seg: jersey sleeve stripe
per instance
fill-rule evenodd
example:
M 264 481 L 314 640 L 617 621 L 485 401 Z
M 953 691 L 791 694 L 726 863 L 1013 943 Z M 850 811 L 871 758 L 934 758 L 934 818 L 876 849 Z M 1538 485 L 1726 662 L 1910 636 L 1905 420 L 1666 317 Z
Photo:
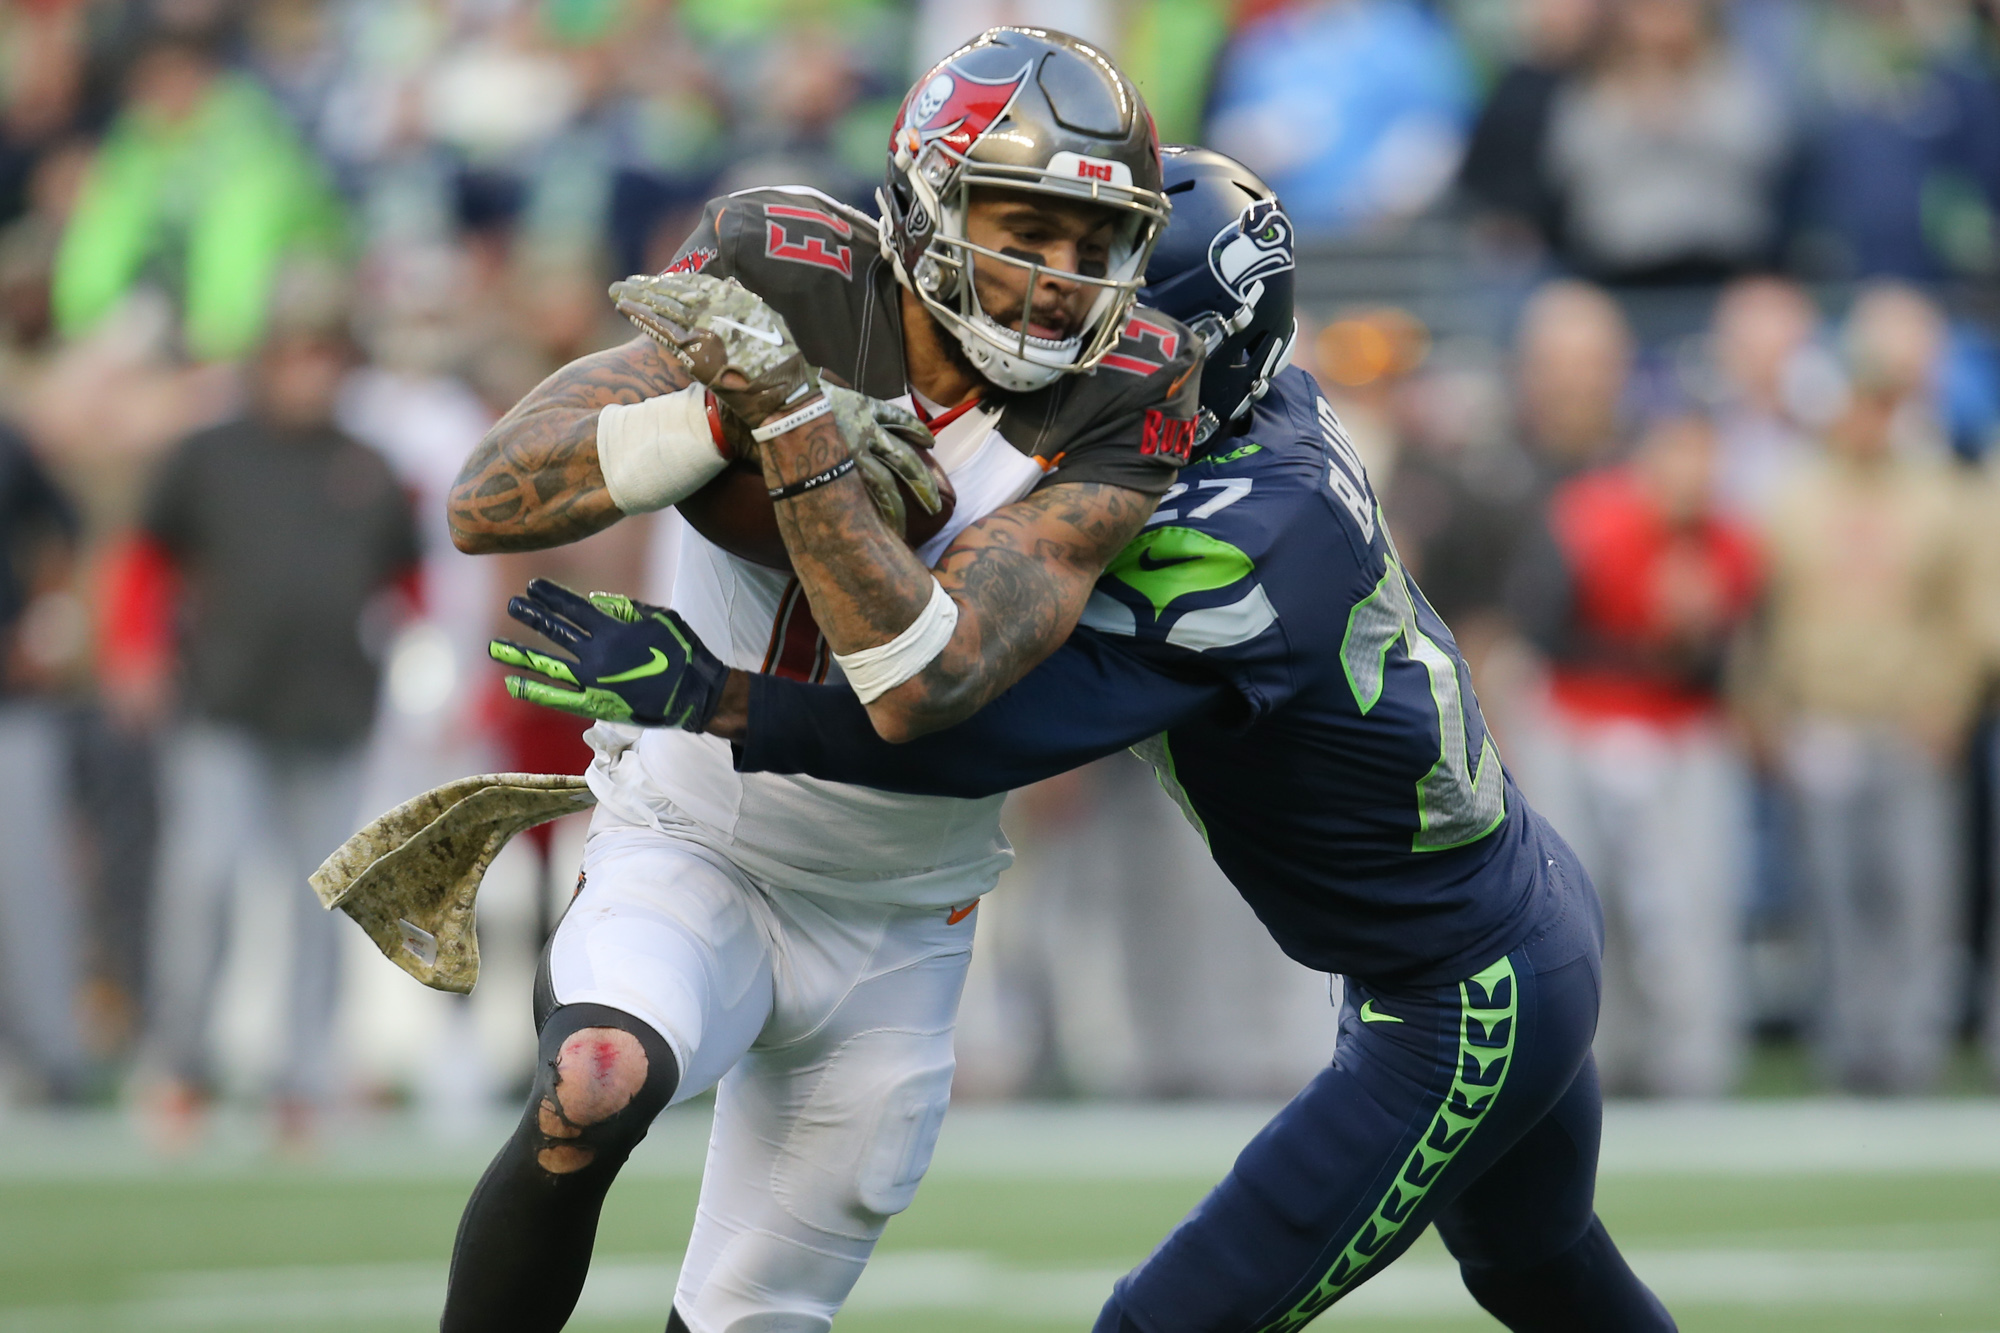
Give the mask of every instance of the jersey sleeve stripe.
M 1136 617 L 1133 610 L 1100 590 L 1093 590 L 1079 620 L 1080 624 L 1101 632 L 1135 638 L 1137 631 Z
M 1105 356 L 1100 363 L 1104 367 L 1142 376 L 1149 376 L 1163 368 L 1163 363 L 1143 359 L 1119 353 L 1112 353 Z
M 1226 606 L 1189 611 L 1181 616 L 1166 637 L 1166 643 L 1196 652 L 1235 646 L 1256 638 L 1277 622 L 1278 614 L 1260 584 L 1243 598 Z

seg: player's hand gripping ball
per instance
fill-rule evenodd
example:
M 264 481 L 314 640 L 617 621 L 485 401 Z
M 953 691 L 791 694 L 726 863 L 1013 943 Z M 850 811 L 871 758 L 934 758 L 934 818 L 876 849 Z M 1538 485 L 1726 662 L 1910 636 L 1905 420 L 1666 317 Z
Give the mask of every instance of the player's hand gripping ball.
M 575 655 L 574 660 L 552 656 L 506 640 L 491 640 L 488 653 L 496 661 L 543 675 L 547 681 L 508 676 L 505 683 L 511 696 L 599 720 L 702 731 L 715 714 L 728 671 L 677 613 L 616 594 L 593 592 L 586 598 L 554 582 L 537 578 L 528 585 L 525 596 L 509 600 L 508 615 Z
M 852 452 L 873 504 L 893 533 L 908 535 L 911 530 L 906 504 L 897 483 L 899 479 L 925 515 L 938 516 L 945 507 L 936 477 L 925 456 L 935 444 L 929 430 L 913 413 L 901 407 L 830 383 L 821 386 L 831 402 L 834 422 Z
M 937 536 L 950 522 L 956 503 L 950 480 L 936 460 L 929 433 L 913 415 L 893 405 L 833 385 L 828 377 L 821 383 L 830 401 L 832 420 L 847 441 L 869 495 L 888 527 L 916 550 Z M 790 571 L 791 563 L 760 463 L 744 461 L 738 434 L 747 441 L 749 432 L 726 410 L 719 413 L 737 448 L 738 461 L 677 506 L 683 518 L 704 538 L 725 551 L 758 565 Z
M 820 388 L 818 377 L 797 346 L 783 317 L 738 282 L 695 273 L 667 273 L 629 277 L 613 284 L 608 292 L 619 310 L 713 392 L 719 403 L 753 428 L 804 404 Z
M 740 457 L 754 458 L 754 442 L 739 423 L 754 427 L 819 390 L 829 396 L 836 425 L 854 453 L 871 495 L 886 521 L 899 533 L 905 529 L 906 509 L 893 481 L 900 476 L 927 515 L 943 509 L 937 485 L 917 451 L 933 447 L 930 431 L 910 411 L 820 380 L 798 349 L 782 316 L 738 282 L 691 273 L 631 277 L 614 284 L 609 291 L 621 312 L 688 367 L 725 409 L 725 433 Z

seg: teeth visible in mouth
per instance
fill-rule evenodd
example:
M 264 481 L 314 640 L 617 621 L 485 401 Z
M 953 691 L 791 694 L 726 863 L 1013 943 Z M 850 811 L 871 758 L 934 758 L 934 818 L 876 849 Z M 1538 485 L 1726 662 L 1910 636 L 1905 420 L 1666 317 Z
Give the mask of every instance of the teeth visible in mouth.
M 1076 336 L 1054 339 L 1039 336 L 1028 332 L 1025 336 L 1026 346 L 1037 350 L 1059 354 L 1072 351 L 1080 345 L 1080 338 Z M 1005 327 L 983 313 L 976 317 L 993 332 L 1002 338 L 1011 340 L 1023 337 L 1021 330 Z

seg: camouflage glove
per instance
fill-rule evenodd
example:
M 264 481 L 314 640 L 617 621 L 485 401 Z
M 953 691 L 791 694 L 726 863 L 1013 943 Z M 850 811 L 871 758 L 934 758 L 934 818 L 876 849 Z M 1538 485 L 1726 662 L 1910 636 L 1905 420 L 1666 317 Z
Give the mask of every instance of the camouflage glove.
M 821 388 L 831 401 L 834 421 L 851 450 L 874 505 L 892 532 L 903 533 L 908 525 L 905 503 L 895 481 L 900 478 L 927 513 L 936 514 L 943 504 L 934 478 L 917 450 L 929 450 L 934 442 L 928 429 L 908 410 L 845 388 L 825 383 Z
M 549 580 L 537 579 L 508 604 L 509 615 L 577 656 L 575 661 L 548 655 L 506 640 L 491 640 L 488 654 L 501 663 L 539 673 L 561 684 L 510 676 L 505 679 L 511 696 L 603 721 L 703 731 L 717 709 L 729 669 L 711 653 L 677 613 L 616 594 L 592 592 L 587 599 Z
M 630 277 L 613 284 L 608 290 L 618 309 L 713 392 L 719 403 L 753 428 L 806 404 L 820 388 L 818 377 L 797 346 L 784 319 L 755 294 L 734 281 L 698 274 L 666 274 Z

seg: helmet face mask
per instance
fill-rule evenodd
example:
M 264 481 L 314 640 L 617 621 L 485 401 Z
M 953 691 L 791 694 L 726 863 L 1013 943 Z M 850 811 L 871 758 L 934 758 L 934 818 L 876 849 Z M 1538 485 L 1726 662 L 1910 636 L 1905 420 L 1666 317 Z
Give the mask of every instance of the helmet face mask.
M 1268 390 L 1271 379 L 1287 364 L 1298 331 L 1295 317 L 1281 336 L 1266 336 L 1253 345 L 1235 348 L 1234 366 L 1225 359 L 1224 344 L 1234 335 L 1241 332 L 1245 325 L 1212 312 L 1203 312 L 1187 322 L 1203 344 L 1208 359 L 1221 373 L 1251 371 L 1249 386 L 1234 403 L 1226 420 L 1219 416 L 1215 408 L 1205 401 L 1198 411 L 1195 447 L 1203 446 L 1219 429 L 1247 418 Z M 1240 307 L 1238 316 L 1254 311 L 1256 301 Z
M 878 195 L 883 215 L 883 247 L 901 282 L 959 343 L 976 370 L 1003 390 L 1026 391 L 1093 369 L 1115 345 L 1170 207 L 1159 189 L 1158 149 L 1149 115 L 1129 82 L 1097 51 L 1063 34 L 1027 29 L 993 29 L 948 58 L 911 89 L 892 135 L 888 181 Z M 1066 271 L 972 240 L 967 227 L 977 199 L 989 190 L 1099 208 L 1114 225 L 1102 275 Z M 1077 330 L 1060 339 L 1038 338 L 1028 331 L 1034 295 L 1047 275 L 1096 293 Z M 981 305 L 977 277 L 1015 269 L 1022 273 L 1023 302 L 1016 328 L 1003 323 Z
M 1151 247 L 1140 240 L 1146 215 L 1087 206 L 1101 219 L 1093 233 L 1109 229 L 1105 258 L 1097 263 L 1080 263 L 1073 269 L 1050 266 L 1026 247 L 1001 249 L 974 239 L 974 212 L 982 201 L 979 181 L 960 180 L 959 200 L 942 208 L 943 223 L 928 255 L 918 263 L 917 296 L 958 338 L 974 365 L 1003 389 L 1034 388 L 1040 383 L 1019 383 L 1022 363 L 1055 375 L 1090 369 L 1115 345 L 1123 314 L 1135 297 Z M 1039 337 L 1031 331 L 1036 299 L 1050 278 L 1073 294 L 1071 305 L 1088 302 L 1062 338 Z M 1018 286 L 1018 296 L 1002 307 L 981 296 L 982 278 L 989 287 Z M 924 279 L 935 276 L 934 290 Z M 1032 370 L 1025 378 L 1040 379 Z

